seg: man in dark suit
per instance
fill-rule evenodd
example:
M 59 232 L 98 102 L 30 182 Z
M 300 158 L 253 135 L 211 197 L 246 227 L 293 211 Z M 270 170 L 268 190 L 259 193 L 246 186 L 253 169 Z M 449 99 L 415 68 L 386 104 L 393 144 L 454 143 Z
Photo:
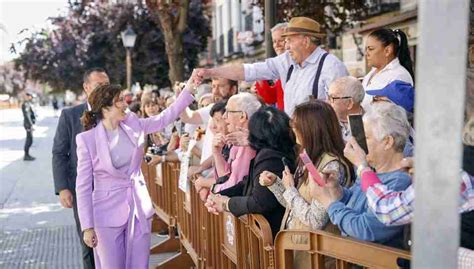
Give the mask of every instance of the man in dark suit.
M 52 151 L 53 155 L 52 161 L 55 190 L 56 195 L 59 195 L 60 202 L 64 208 L 73 208 L 74 216 L 76 223 L 78 233 L 82 247 L 83 261 L 84 268 L 92 269 L 95 268 L 93 250 L 84 244 L 78 216 L 77 209 L 75 189 L 77 172 L 76 135 L 83 131 L 83 128 L 80 119 L 83 113 L 89 107 L 88 103 L 84 103 L 73 107 L 64 109 L 60 116 L 56 132 Z M 94 68 L 85 72 L 84 76 L 83 89 L 87 96 L 99 85 L 109 83 L 109 79 L 105 71 L 100 68 Z
M 29 154 L 29 150 L 33 142 L 33 125 L 35 124 L 36 120 L 35 114 L 32 108 L 32 104 L 31 101 L 33 97 L 31 93 L 26 93 L 24 102 L 22 104 L 22 110 L 24 118 L 24 127 L 26 131 L 26 139 L 24 147 L 24 160 L 27 161 L 32 161 L 36 159 Z

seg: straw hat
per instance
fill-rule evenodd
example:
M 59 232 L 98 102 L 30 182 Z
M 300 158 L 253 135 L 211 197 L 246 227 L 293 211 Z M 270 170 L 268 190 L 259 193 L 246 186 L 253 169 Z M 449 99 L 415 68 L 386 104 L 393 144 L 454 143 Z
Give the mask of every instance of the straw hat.
M 325 33 L 321 32 L 321 27 L 319 23 L 312 19 L 305 17 L 295 17 L 290 20 L 290 21 L 285 31 L 282 35 L 282 37 L 299 34 L 308 35 L 318 37 L 324 37 Z

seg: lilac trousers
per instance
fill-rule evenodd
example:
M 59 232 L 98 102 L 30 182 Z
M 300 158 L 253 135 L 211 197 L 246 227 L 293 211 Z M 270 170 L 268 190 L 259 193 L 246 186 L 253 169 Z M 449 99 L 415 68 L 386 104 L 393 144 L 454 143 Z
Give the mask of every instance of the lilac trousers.
M 95 230 L 97 236 L 98 242 L 97 246 L 94 250 L 95 263 L 96 269 L 145 269 L 149 268 L 149 257 L 150 249 L 151 231 L 141 231 L 141 226 L 136 218 L 132 217 L 129 221 L 134 223 L 127 223 L 120 227 L 96 227 Z M 151 220 L 148 226 L 151 228 Z

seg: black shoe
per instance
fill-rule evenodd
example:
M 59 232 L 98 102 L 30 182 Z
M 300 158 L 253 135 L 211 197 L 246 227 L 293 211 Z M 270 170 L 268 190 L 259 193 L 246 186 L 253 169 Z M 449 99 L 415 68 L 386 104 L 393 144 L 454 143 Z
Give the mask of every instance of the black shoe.
M 34 161 L 36 158 L 29 155 L 25 155 L 24 157 L 24 161 Z

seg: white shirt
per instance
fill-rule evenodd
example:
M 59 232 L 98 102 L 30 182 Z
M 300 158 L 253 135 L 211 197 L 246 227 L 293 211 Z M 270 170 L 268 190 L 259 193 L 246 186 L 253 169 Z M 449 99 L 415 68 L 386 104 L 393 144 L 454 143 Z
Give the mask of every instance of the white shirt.
M 413 80 L 410 74 L 400 63 L 398 58 L 396 58 L 385 66 L 380 72 L 376 73 L 376 68 L 372 68 L 370 72 L 365 76 L 362 83 L 365 91 L 372 90 L 378 90 L 383 88 L 390 83 L 395 80 L 400 80 L 409 83 L 413 86 Z M 362 105 L 365 109 L 368 104 L 369 106 L 373 96 L 366 94 L 363 100 Z
M 199 108 L 201 109 L 196 110 L 199 114 L 202 120 L 201 126 L 207 126 L 210 119 L 211 118 L 210 113 L 211 110 L 214 104 L 215 103 L 212 103 L 205 107 Z
M 202 144 L 201 159 L 200 164 L 201 164 L 210 157 L 212 156 L 212 143 L 214 135 L 210 128 L 211 124 L 211 123 L 209 120 L 206 127 L 206 131 L 203 140 Z
M 291 116 L 296 106 L 304 102 L 309 100 L 308 96 L 312 95 L 313 84 L 321 56 L 326 52 L 320 48 L 318 46 L 313 53 L 300 65 L 296 64 L 290 56 L 288 51 L 276 57 L 269 58 L 262 62 L 251 64 L 244 64 L 244 70 L 245 80 L 249 82 L 261 80 L 273 80 L 280 79 L 284 92 L 285 112 Z M 337 78 L 350 75 L 345 66 L 335 55 L 329 54 L 326 58 L 323 66 L 318 84 L 318 99 L 327 100 L 327 93 L 330 83 Z M 294 67 L 290 80 L 286 82 L 288 71 L 292 64 Z

